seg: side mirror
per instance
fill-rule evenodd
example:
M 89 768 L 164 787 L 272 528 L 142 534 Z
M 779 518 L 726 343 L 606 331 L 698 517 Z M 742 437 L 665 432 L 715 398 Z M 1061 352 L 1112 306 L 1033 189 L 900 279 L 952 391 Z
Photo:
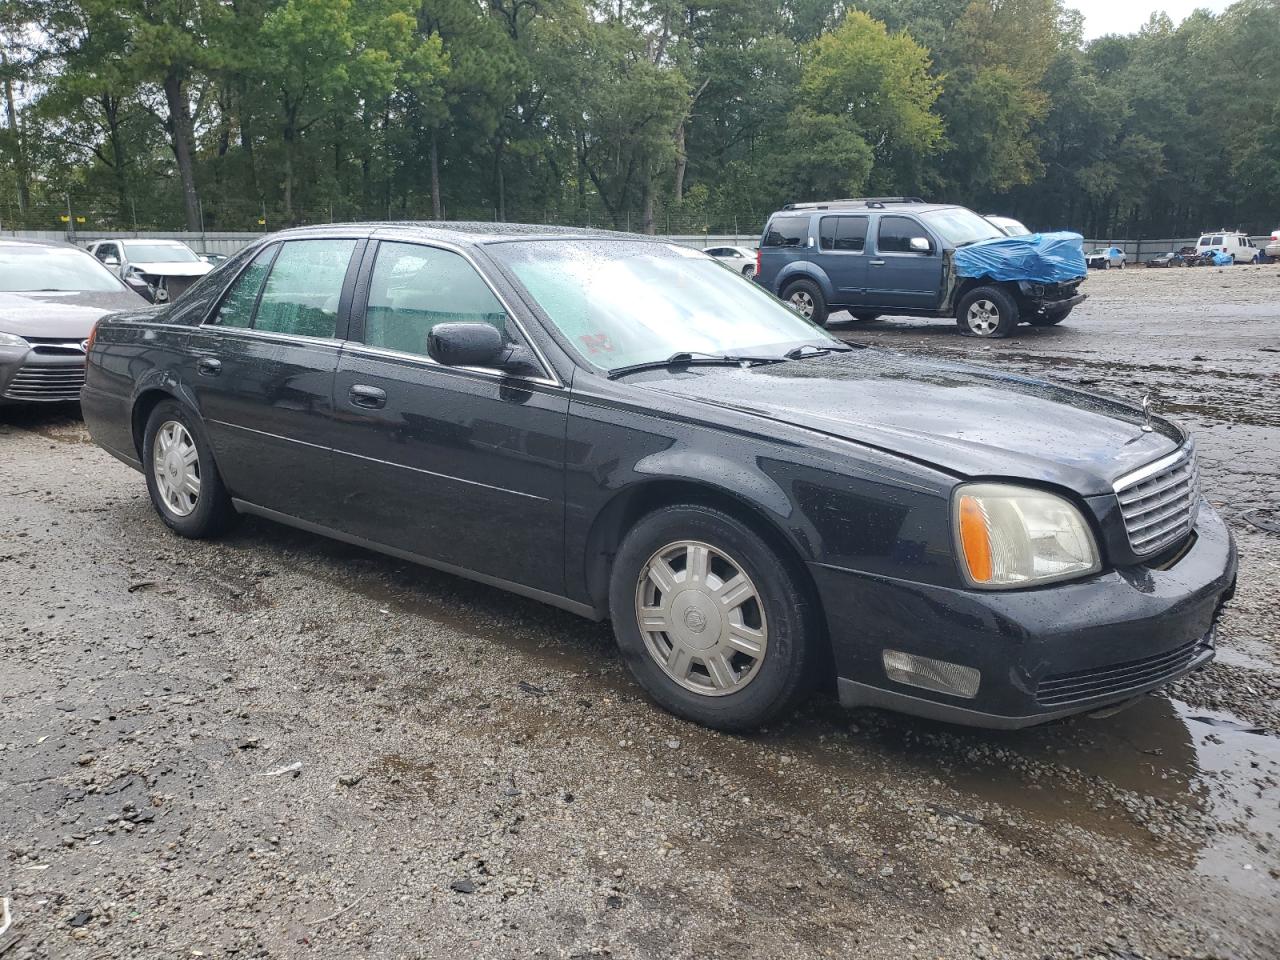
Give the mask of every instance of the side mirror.
M 507 345 L 498 329 L 489 323 L 477 322 L 452 322 L 438 324 L 432 328 L 428 336 L 428 356 L 445 366 L 464 366 L 497 367 L 501 365 L 507 352 Z
M 909 248 L 911 252 L 928 254 L 932 252 L 932 243 L 926 237 L 912 237 L 909 241 Z
M 102 260 L 102 262 L 105 266 L 112 267 L 117 267 L 120 265 L 120 261 L 117 257 L 109 256 Z

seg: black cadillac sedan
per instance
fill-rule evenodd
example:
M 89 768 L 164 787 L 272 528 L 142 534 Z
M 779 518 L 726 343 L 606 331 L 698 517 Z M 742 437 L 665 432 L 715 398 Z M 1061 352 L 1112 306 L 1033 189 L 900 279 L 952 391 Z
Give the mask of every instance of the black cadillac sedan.
M 97 442 L 143 473 L 160 519 L 183 537 L 213 536 L 241 512 L 258 515 L 485 582 L 611 623 L 630 671 L 657 702 L 681 716 L 724 729 L 751 729 L 788 708 L 815 683 L 833 685 L 846 705 L 874 705 L 977 726 L 1018 727 L 1123 702 L 1200 666 L 1213 657 L 1215 618 L 1235 587 L 1236 555 L 1230 532 L 1201 495 L 1193 442 L 1173 424 L 1108 399 L 986 369 L 931 362 L 842 344 L 712 257 L 651 238 L 532 227 L 390 224 L 298 229 L 266 237 L 199 280 L 177 304 L 102 320 L 91 347 L 81 409 Z

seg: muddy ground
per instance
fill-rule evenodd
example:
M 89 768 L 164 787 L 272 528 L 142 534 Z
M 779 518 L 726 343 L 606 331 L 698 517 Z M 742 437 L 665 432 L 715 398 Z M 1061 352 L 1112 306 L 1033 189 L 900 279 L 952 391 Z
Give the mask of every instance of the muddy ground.
M 1280 523 L 1280 269 L 1109 272 L 1089 279 L 1092 298 L 1064 325 L 993 344 L 958 338 L 951 324 L 897 320 L 833 326 L 843 336 L 897 349 L 976 360 L 1135 398 L 1148 391 L 1197 432 L 1207 489 L 1237 533 L 1242 557 L 1240 592 L 1224 616 L 1219 660 L 1203 673 L 1118 714 L 1014 733 L 986 733 L 866 711 L 846 712 L 819 697 L 774 730 L 737 738 L 686 725 L 649 705 L 624 673 L 606 627 L 466 582 L 264 522 L 246 521 L 219 543 L 189 543 L 171 536 L 152 514 L 141 477 L 95 448 L 72 411 L 0 412 L 0 883 L 13 915 L 0 958 L 353 957 L 1274 957 L 1280 947 L 1280 633 L 1277 623 Z

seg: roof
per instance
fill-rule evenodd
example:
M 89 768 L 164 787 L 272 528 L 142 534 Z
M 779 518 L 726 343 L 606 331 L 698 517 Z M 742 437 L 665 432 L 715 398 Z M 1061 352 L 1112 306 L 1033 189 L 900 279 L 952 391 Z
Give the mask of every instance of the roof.
M 874 197 L 872 198 L 851 198 L 788 204 L 772 215 L 801 215 L 830 210 L 882 210 L 896 212 L 902 211 L 920 213 L 934 210 L 955 208 L 957 204 L 932 203 L 913 197 Z
M 29 246 L 39 246 L 60 248 L 83 249 L 76 245 L 64 241 L 56 240 L 33 239 L 12 237 L 0 237 L 0 244 L 8 245 Z
M 560 239 L 573 238 L 596 239 L 625 239 L 664 242 L 654 236 L 591 228 L 476 221 L 382 221 L 330 224 L 292 228 L 279 232 L 289 235 L 350 230 L 377 236 L 401 235 L 452 242 L 456 244 L 480 244 L 507 241 L 515 239 Z

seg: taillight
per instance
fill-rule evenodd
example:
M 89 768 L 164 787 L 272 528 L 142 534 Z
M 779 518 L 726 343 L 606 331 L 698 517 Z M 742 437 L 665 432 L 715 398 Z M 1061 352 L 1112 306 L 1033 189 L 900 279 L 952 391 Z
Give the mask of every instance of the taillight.
M 95 322 L 85 343 L 85 351 L 86 355 L 91 351 L 95 342 L 100 320 Z
M 762 249 L 757 247 L 756 264 L 755 273 L 758 277 L 761 271 L 762 261 Z

